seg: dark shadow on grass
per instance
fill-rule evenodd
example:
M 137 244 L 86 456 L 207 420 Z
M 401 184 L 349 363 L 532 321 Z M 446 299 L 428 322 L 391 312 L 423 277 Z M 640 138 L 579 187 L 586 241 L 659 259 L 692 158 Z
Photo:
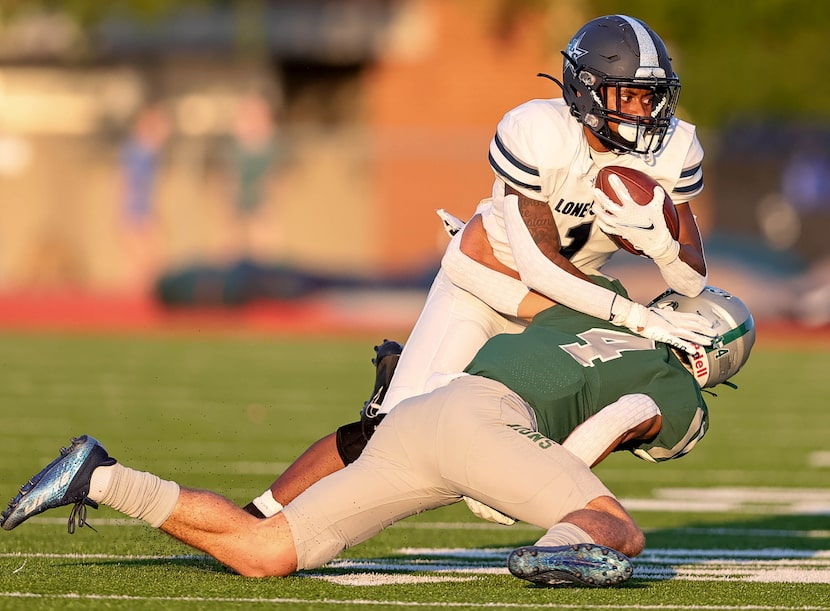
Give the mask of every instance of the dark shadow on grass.
M 63 562 L 61 566 L 93 565 L 103 567 L 138 567 L 142 568 L 159 567 L 184 567 L 196 569 L 206 572 L 236 575 L 234 571 L 208 556 L 195 555 L 191 556 L 175 556 L 152 558 L 118 559 L 85 559 L 72 562 Z

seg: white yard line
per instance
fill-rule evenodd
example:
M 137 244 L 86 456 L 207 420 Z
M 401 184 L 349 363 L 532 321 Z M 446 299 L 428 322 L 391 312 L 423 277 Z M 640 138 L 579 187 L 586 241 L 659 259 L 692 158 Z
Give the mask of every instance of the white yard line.
M 759 582 L 764 583 L 807 583 L 830 584 L 830 550 L 810 551 L 778 548 L 770 550 L 696 549 L 649 549 L 635 560 L 635 577 L 650 580 Z M 484 574 L 508 574 L 505 563 L 510 547 L 477 549 L 455 548 L 402 548 L 395 551 L 393 557 L 360 559 L 348 558 L 331 560 L 324 568 L 338 570 L 336 574 L 323 571 L 304 571 L 297 575 L 344 585 L 371 586 L 407 583 L 434 583 L 451 580 L 469 580 Z M 0 558 L 19 558 L 24 562 L 14 570 L 22 572 L 28 559 L 67 559 L 79 561 L 112 560 L 128 561 L 135 560 L 205 560 L 205 555 L 139 555 L 28 553 L 0 553 Z

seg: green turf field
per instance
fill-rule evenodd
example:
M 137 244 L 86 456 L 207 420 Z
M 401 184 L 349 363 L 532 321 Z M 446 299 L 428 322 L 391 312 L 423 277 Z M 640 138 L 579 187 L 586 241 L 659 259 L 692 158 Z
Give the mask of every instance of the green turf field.
M 712 429 L 696 450 L 681 460 L 652 466 L 625 454 L 614 455 L 596 470 L 641 523 L 648 535 L 648 549 L 636 562 L 635 577 L 619 589 L 537 588 L 508 575 L 503 563 L 510 548 L 534 541 L 540 531 L 523 525 L 506 528 L 481 521 L 456 506 L 406 520 L 320 569 L 284 579 L 250 580 L 232 574 L 204 556 L 106 508 L 90 512 L 89 520 L 98 532 L 83 528 L 70 537 L 65 530 L 69 508 L 54 510 L 0 536 L 0 609 L 187 609 L 252 608 L 323 609 L 432 608 L 730 610 L 830 610 L 830 351 L 766 350 L 762 335 L 747 368 L 736 378 L 741 390 L 722 389 L 709 401 Z M 0 496 L 5 501 L 73 435 L 88 433 L 102 440 L 111 454 L 132 467 L 146 469 L 186 485 L 211 488 L 243 504 L 261 492 L 292 458 L 332 428 L 355 417 L 372 383 L 371 340 L 296 340 L 189 335 L 185 337 L 3 335 L 0 339 L 0 393 L 3 410 L 0 451 Z

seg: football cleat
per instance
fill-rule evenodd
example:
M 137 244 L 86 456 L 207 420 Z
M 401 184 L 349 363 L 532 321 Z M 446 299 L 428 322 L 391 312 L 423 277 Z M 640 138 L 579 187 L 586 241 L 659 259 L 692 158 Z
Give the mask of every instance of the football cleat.
M 94 438 L 84 435 L 73 439 L 69 447 L 60 449 L 60 455 L 22 486 L 18 494 L 10 501 L 8 506 L 0 515 L 0 526 L 6 530 L 11 530 L 31 517 L 53 508 L 69 505 L 74 505 L 68 521 L 68 530 L 71 535 L 77 527 L 86 526 L 86 505 L 97 509 L 98 504 L 88 498 L 92 473 L 98 466 L 110 466 L 116 464 L 116 460 L 108 455 L 103 446 Z
M 376 417 L 389 386 L 403 348 L 401 344 L 392 340 L 384 339 L 380 345 L 374 347 L 376 354 L 372 361 L 376 368 L 375 384 L 370 399 L 365 403 L 361 412 L 361 418 L 370 420 Z
M 539 584 L 552 585 L 563 582 L 568 582 L 591 587 L 608 587 L 618 585 L 629 579 L 633 573 L 632 563 L 627 556 L 610 548 L 594 544 L 584 544 L 550 547 L 524 546 L 511 552 L 507 562 L 510 573 L 519 578 Z

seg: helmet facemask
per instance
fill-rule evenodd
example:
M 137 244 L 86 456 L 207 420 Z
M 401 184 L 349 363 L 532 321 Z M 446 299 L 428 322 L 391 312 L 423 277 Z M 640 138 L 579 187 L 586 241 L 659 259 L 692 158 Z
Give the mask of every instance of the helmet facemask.
M 649 84 L 630 82 L 612 82 L 616 79 L 605 79 L 606 83 L 601 89 L 600 106 L 595 107 L 594 112 L 605 119 L 607 134 L 603 134 L 615 144 L 614 148 L 621 148 L 626 151 L 643 154 L 659 152 L 668 131 L 677 103 L 680 85 Z M 639 89 L 651 91 L 654 101 L 654 109 L 650 116 L 634 115 L 610 109 L 609 96 L 613 96 L 615 102 L 612 106 L 621 108 L 621 89 Z M 617 130 L 611 129 L 610 124 L 616 124 Z
M 652 154 L 659 151 L 667 134 L 677 106 L 681 84 L 675 75 L 670 78 L 654 76 L 639 78 L 621 78 L 598 73 L 584 66 L 572 66 L 565 71 L 572 70 L 578 75 L 576 79 L 565 79 L 566 83 L 570 82 L 570 91 L 563 89 L 564 96 L 571 106 L 572 113 L 604 144 L 613 150 L 623 153 Z M 634 89 L 650 91 L 653 96 L 653 110 L 650 116 L 631 114 L 620 111 L 622 105 L 621 94 L 622 89 Z M 574 60 L 563 52 L 568 66 Z M 663 72 L 658 68 L 651 72 Z M 612 123 L 616 129 L 611 128 Z

